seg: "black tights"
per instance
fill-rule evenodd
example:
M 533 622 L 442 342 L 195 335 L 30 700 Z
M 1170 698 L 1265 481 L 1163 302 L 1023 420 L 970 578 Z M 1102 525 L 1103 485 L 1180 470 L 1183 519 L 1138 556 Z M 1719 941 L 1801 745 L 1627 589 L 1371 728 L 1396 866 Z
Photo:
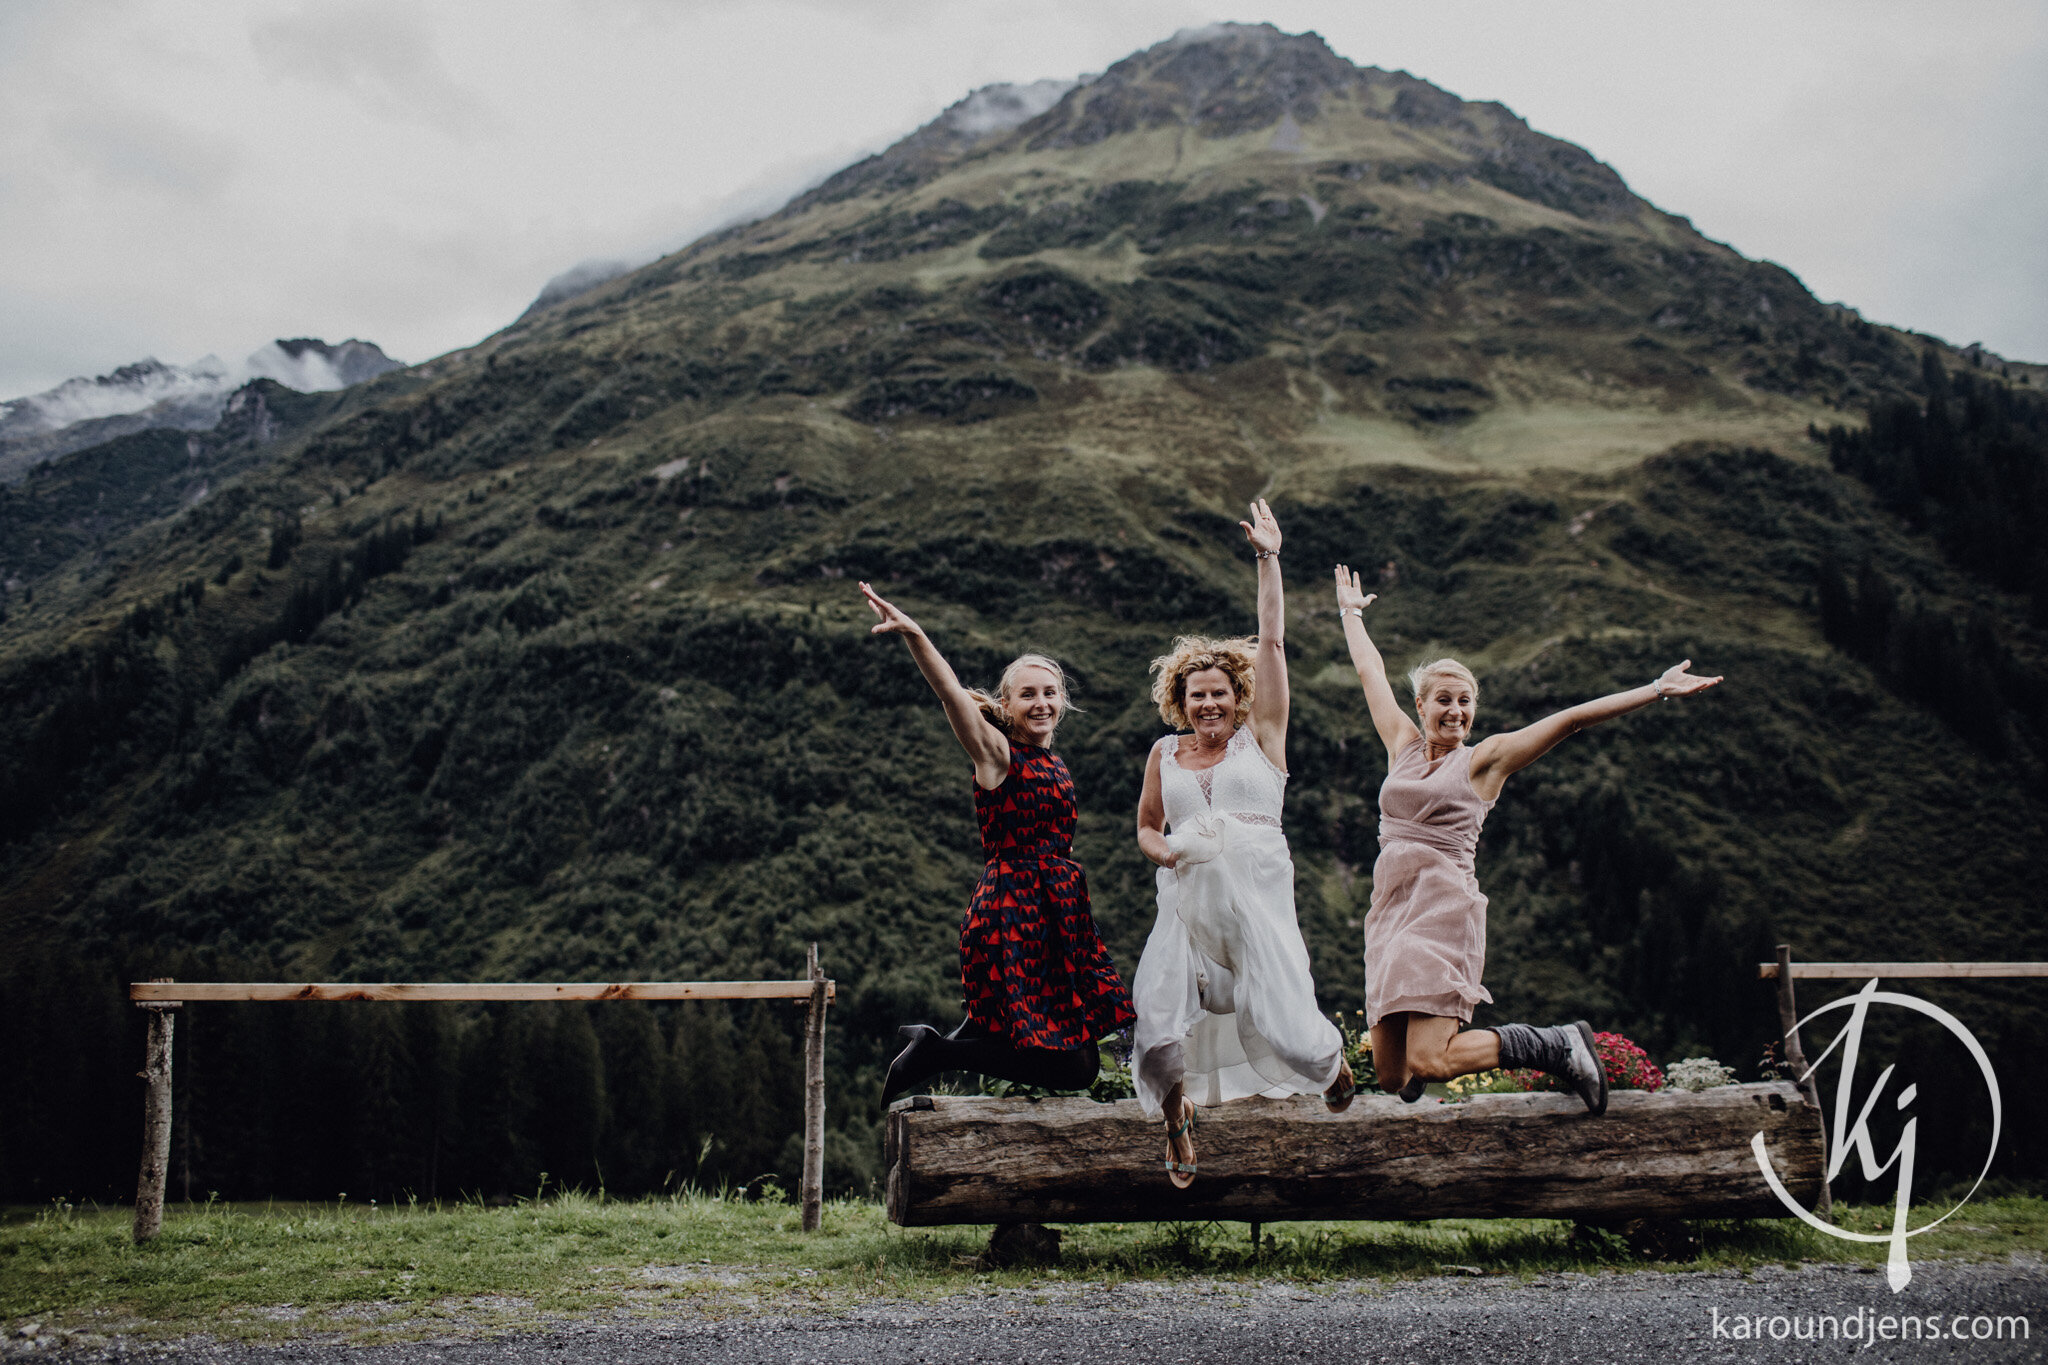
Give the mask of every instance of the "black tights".
M 963 1021 L 951 1034 L 929 1040 L 920 1051 L 920 1081 L 944 1071 L 968 1072 L 1049 1090 L 1082 1090 L 1093 1083 L 1100 1070 L 1098 1046 L 1093 1040 L 1076 1049 L 1017 1048 L 991 1037 L 968 1021 Z

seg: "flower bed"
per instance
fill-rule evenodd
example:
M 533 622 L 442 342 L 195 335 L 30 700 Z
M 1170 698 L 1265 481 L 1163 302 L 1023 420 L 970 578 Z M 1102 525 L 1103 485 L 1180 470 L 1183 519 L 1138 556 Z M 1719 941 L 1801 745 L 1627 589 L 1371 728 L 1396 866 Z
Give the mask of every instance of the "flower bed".
M 1655 1091 L 1665 1086 L 1665 1074 L 1640 1046 L 1618 1033 L 1600 1032 L 1594 1036 L 1610 1089 Z M 1547 1090 L 1560 1091 L 1569 1088 L 1562 1080 L 1546 1073 L 1530 1070 L 1515 1070 L 1507 1073 L 1521 1089 L 1531 1091 Z

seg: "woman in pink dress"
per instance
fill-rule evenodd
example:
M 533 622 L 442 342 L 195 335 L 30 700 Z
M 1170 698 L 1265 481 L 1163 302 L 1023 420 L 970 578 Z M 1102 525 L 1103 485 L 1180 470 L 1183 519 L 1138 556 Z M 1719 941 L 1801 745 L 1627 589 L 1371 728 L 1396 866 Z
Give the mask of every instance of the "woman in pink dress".
M 1428 1083 L 1501 1067 L 1539 1069 L 1566 1080 L 1595 1115 L 1605 1111 L 1607 1086 L 1589 1023 L 1544 1027 L 1516 1024 L 1462 1031 L 1476 1004 L 1492 1000 L 1483 987 L 1486 901 L 1472 867 L 1481 826 L 1508 778 L 1581 729 L 1672 697 L 1690 696 L 1722 681 L 1689 674 L 1687 659 L 1646 685 L 1569 707 L 1524 728 L 1468 745 L 1480 690 L 1472 672 L 1453 659 L 1425 663 L 1411 673 L 1419 725 L 1404 714 L 1389 683 L 1383 658 L 1363 626 L 1363 612 L 1374 600 L 1348 566 L 1335 567 L 1337 601 L 1347 645 L 1390 765 L 1380 796 L 1380 845 L 1364 932 L 1367 1011 L 1374 1063 L 1382 1087 L 1414 1102 Z

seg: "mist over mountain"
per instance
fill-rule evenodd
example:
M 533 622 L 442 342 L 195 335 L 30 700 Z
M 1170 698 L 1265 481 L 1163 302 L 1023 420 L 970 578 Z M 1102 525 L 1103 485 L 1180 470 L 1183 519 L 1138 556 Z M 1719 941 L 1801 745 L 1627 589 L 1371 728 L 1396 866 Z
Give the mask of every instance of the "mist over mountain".
M 536 307 L 478 345 L 331 395 L 252 384 L 212 433 L 145 432 L 68 456 L 0 495 L 0 559 L 10 566 L 0 603 L 0 926 L 26 966 L 0 970 L 0 1013 L 69 1043 L 1 1055 L 0 1176 L 29 1199 L 132 1179 L 128 1104 L 123 976 L 349 979 L 737 979 L 793 975 L 813 940 L 840 986 L 831 1028 L 829 1181 L 862 1192 L 878 1167 L 879 1082 L 896 1022 L 957 1017 L 956 921 L 980 865 L 965 762 L 900 645 L 870 638 L 857 578 L 902 603 L 973 683 L 1029 647 L 1064 661 L 1082 709 L 1062 730 L 1098 921 L 1127 972 L 1154 917 L 1151 870 L 1129 836 L 1145 753 L 1160 731 L 1145 666 L 1178 632 L 1251 630 L 1254 578 L 1236 518 L 1265 495 L 1286 534 L 1292 710 L 1288 820 L 1299 914 L 1325 1009 L 1356 1010 L 1383 758 L 1346 659 L 1327 576 L 1340 560 L 1378 580 L 1371 626 L 1393 669 L 1452 653 L 1480 676 L 1482 733 L 1648 679 L 1683 657 L 1727 683 L 1578 736 L 1509 784 L 1477 859 L 1490 907 L 1488 1019 L 1589 1017 L 1670 1058 L 1707 1052 L 1751 1075 L 1776 1021 L 1754 968 L 1781 941 L 1809 960 L 2047 957 L 2048 567 L 2028 529 L 2048 514 L 2048 371 L 1872 324 L 1644 200 L 1588 151 L 1407 74 L 1351 65 L 1314 36 L 1232 24 L 1178 35 L 1086 80 L 980 93 L 768 214 Z M 532 1188 L 538 1173 L 624 1192 L 675 1179 L 747 1181 L 790 1160 L 789 1017 L 615 1008 L 517 1013 L 207 1015 L 213 1067 L 269 1077 L 264 1110 L 227 1082 L 196 1081 L 197 1187 L 240 1193 Z M 1929 988 L 2017 1075 L 2048 1042 L 2048 1009 L 2016 985 Z M 2048 1170 L 2048 1112 L 2032 1089 L 2011 1094 L 2000 1171 Z M 1976 1112 L 1935 1046 L 1888 1034 L 1881 1042 L 1946 1114 Z M 362 1116 L 301 1145 L 273 1113 L 318 1114 L 328 1093 L 363 1096 Z M 1973 1118 L 1920 1138 L 1923 1170 L 1975 1169 Z M 124 520 L 92 521 L 113 486 L 148 489 Z
M 303 393 L 337 390 L 401 367 L 374 343 L 351 339 L 335 345 L 312 337 L 270 341 L 232 368 L 211 355 L 183 368 L 150 358 L 101 376 L 73 378 L 49 390 L 0 403 L 0 482 L 19 478 L 30 466 L 130 433 L 157 428 L 206 431 L 216 423 L 229 394 L 252 379 L 266 378 Z
M 942 112 L 939 117 L 893 149 L 899 161 L 906 158 L 911 148 L 931 146 L 955 151 L 993 132 L 1004 131 L 1042 112 L 1080 81 L 1048 79 L 1024 84 L 997 83 L 977 89 Z M 598 258 L 582 261 L 548 280 L 520 319 L 572 298 L 642 266 L 662 253 L 650 252 L 636 258 Z M 757 194 L 745 189 L 733 198 L 743 207 L 729 210 L 717 228 L 757 219 L 762 213 L 752 207 Z

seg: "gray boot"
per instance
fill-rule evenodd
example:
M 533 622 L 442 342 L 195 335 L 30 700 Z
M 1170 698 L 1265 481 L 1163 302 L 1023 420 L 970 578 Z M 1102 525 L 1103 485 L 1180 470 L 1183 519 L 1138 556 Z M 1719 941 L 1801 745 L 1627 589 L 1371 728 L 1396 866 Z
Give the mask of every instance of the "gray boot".
M 1595 1117 L 1606 1112 L 1607 1085 L 1593 1030 L 1585 1020 L 1566 1026 L 1535 1027 L 1521 1024 L 1506 1024 L 1494 1028 L 1500 1040 L 1500 1065 L 1507 1069 L 1537 1069 L 1566 1080 Z

